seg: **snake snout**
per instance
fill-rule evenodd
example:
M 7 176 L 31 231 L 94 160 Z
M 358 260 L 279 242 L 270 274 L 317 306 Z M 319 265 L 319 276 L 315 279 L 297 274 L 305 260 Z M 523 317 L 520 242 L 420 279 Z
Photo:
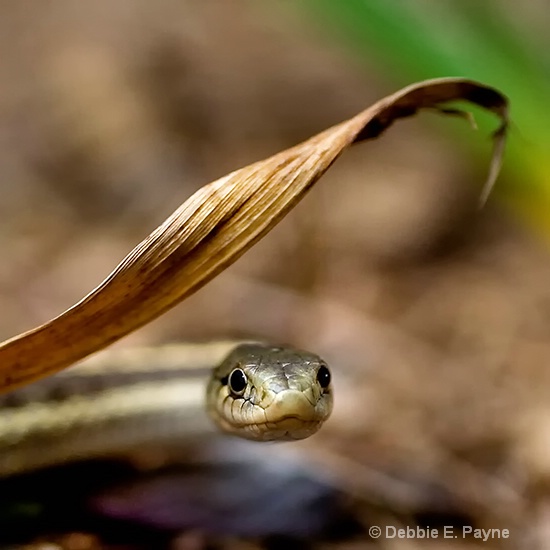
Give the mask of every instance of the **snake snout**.
M 280 391 L 274 398 L 271 404 L 267 407 L 265 411 L 267 422 L 276 423 L 289 418 L 295 418 L 305 422 L 311 422 L 320 420 L 316 405 L 309 400 L 303 392 L 289 389 L 289 390 Z

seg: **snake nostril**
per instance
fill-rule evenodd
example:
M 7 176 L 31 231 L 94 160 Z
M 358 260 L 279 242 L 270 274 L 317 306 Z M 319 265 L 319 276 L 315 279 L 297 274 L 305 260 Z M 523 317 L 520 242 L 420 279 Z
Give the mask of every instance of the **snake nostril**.
M 236 367 L 230 374 L 228 378 L 228 384 L 231 391 L 235 394 L 239 395 L 243 393 L 247 385 L 247 378 L 245 374 L 242 369 Z
M 317 373 L 317 380 L 320 385 L 323 389 L 327 389 L 330 384 L 331 380 L 331 375 L 329 370 L 325 365 L 321 365 Z

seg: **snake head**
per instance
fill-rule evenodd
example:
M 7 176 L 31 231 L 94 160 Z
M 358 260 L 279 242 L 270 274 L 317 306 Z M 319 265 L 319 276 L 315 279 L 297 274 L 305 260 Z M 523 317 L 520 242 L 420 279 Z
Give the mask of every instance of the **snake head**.
M 236 347 L 216 369 L 207 389 L 207 403 L 210 416 L 223 431 L 245 438 L 259 441 L 304 439 L 317 432 L 332 410 L 333 402 L 331 376 L 328 366 L 319 356 L 309 352 L 289 347 L 276 347 L 257 344 L 243 344 Z

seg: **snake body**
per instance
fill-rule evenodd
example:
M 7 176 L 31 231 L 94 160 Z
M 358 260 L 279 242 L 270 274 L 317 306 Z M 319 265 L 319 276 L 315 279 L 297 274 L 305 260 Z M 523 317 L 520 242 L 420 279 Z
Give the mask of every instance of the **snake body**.
M 217 342 L 204 344 L 185 344 L 104 352 L 78 366 L 0 397 L 0 477 L 78 459 L 83 459 L 159 442 L 177 443 L 181 438 L 198 437 L 212 431 L 208 416 L 224 431 L 237 436 L 260 441 L 279 439 L 302 439 L 315 433 L 332 412 L 332 391 L 329 371 L 324 361 L 314 354 L 291 348 L 239 342 Z

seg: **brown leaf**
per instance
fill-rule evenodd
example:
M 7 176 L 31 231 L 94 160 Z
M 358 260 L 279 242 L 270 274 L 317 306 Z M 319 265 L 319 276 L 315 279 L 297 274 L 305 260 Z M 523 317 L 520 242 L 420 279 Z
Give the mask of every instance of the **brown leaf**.
M 495 134 L 495 150 L 483 198 L 490 191 L 499 169 L 508 121 L 506 98 L 496 90 L 472 81 L 456 78 L 448 78 L 422 82 L 403 89 L 381 100 L 356 116 L 325 131 L 294 147 L 234 172 L 201 188 L 129 254 L 103 283 L 77 304 L 54 319 L 35 329 L 0 344 L 0 389 L 6 391 L 58 371 L 119 339 L 154 319 L 201 287 L 232 263 L 277 224 L 296 204 L 347 147 L 359 141 L 376 138 L 397 119 L 412 116 L 422 109 L 437 109 L 444 113 L 443 103 L 454 100 L 465 100 L 493 111 L 501 120 L 501 125 Z

